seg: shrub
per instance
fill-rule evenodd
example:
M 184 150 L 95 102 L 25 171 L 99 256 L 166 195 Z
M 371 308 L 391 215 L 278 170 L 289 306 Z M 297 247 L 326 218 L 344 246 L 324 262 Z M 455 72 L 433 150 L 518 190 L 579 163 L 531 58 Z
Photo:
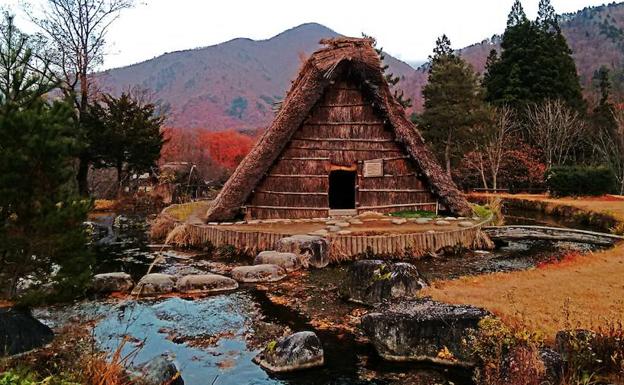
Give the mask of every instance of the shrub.
M 614 192 L 616 187 L 616 179 L 614 174 L 609 168 L 601 166 L 559 166 L 550 168 L 547 174 L 547 185 L 550 192 L 553 196 L 593 196 L 602 195 Z

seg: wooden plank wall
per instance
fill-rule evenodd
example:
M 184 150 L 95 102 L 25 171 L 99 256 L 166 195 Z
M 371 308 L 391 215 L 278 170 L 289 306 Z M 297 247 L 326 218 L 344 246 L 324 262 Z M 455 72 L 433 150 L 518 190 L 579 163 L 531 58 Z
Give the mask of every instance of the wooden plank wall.
M 411 209 L 436 210 L 436 199 L 424 183 L 414 162 L 410 160 L 401 144 L 396 142 L 394 135 L 354 82 L 342 81 L 330 86 L 304 123 L 296 132 L 288 145 L 252 194 L 246 205 L 247 217 L 264 219 L 283 218 L 315 218 L 328 216 L 328 202 L 329 174 L 332 168 L 357 166 L 358 180 L 356 204 L 359 211 L 390 212 Z M 364 160 L 384 159 L 384 176 L 363 178 L 362 173 Z

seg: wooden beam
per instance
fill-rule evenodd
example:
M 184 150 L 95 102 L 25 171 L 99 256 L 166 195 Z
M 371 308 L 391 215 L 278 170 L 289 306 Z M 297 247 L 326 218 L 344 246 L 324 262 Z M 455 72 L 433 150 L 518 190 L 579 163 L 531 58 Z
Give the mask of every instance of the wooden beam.
M 275 206 L 269 206 L 251 205 L 247 205 L 246 208 L 266 209 L 283 210 L 309 210 L 322 211 L 326 211 L 330 209 L 326 207 L 325 208 L 315 207 L 297 207 Z
M 369 209 L 367 210 L 378 209 L 393 208 L 412 207 L 433 206 L 435 206 L 437 202 L 429 202 L 427 203 L 423 203 L 401 204 L 388 205 L 372 206 L 366 206 L 358 207 L 358 209 L 364 210 Z
M 319 105 L 320 108 L 324 108 L 343 107 L 356 107 L 371 106 L 371 104 L 369 103 L 346 103 L 344 104 L 333 104 L 323 105 Z
M 312 125 L 319 126 L 326 125 L 330 126 L 351 125 L 375 126 L 382 126 L 385 124 L 382 122 L 373 122 L 361 121 L 359 122 L 305 122 L 304 125 Z
M 414 173 L 409 173 L 405 174 L 401 174 L 393 175 L 387 174 L 382 176 L 376 177 L 366 177 L 367 179 L 378 178 L 393 178 L 402 177 L 419 176 L 418 174 Z M 363 175 L 359 174 L 358 175 L 359 178 L 363 178 Z
M 419 189 L 361 189 L 358 191 L 365 192 L 385 192 L 406 193 L 415 193 L 426 192 L 430 192 L 429 190 Z
M 281 192 L 277 191 L 261 190 L 257 190 L 256 193 L 272 194 L 279 195 L 295 195 L 299 196 L 312 195 L 316 195 L 327 196 L 328 194 L 329 193 L 321 192 Z
M 298 178 L 328 178 L 328 174 L 320 174 L 322 175 L 316 174 L 296 174 L 290 175 L 292 174 L 267 174 L 267 177 L 277 177 Z
M 349 138 L 298 138 L 296 137 L 292 140 L 309 141 L 313 141 L 318 142 L 316 141 L 341 142 L 361 142 L 382 143 L 392 143 L 396 141 L 389 139 L 371 139 Z
M 403 151 L 399 149 L 357 149 L 335 148 L 328 148 L 310 147 L 292 146 L 288 149 L 308 150 L 313 151 L 343 151 L 366 152 L 391 152 L 402 153 Z
M 284 157 L 280 159 L 283 160 L 292 160 L 311 161 L 328 161 L 331 159 L 327 157 Z
M 389 161 L 406 159 L 410 159 L 410 157 L 408 156 L 402 156 L 398 157 L 383 158 L 369 159 L 372 160 L 378 160 Z M 362 164 L 366 161 L 359 161 L 357 162 Z M 370 151 L 378 151 L 376 150 L 367 150 Z

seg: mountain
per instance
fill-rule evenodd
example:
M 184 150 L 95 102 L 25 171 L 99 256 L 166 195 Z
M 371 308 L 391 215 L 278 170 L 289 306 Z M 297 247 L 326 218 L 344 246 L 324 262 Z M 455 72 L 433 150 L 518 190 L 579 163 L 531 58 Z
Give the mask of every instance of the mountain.
M 624 97 L 624 3 L 612 3 L 608 5 L 586 8 L 575 13 L 562 14 L 560 22 L 562 30 L 572 50 L 586 98 L 590 99 L 594 97 L 593 92 L 592 79 L 594 72 L 604 64 L 613 70 L 613 80 L 616 92 L 620 97 Z M 484 70 L 487 56 L 492 49 L 500 50 L 500 35 L 459 50 L 462 57 L 471 64 L 481 74 Z M 427 81 L 427 72 L 424 67 L 420 67 L 400 85 L 413 98 L 416 111 L 422 110 L 422 100 L 421 91 Z
M 318 48 L 320 39 L 340 36 L 337 32 L 316 23 L 308 23 L 285 31 L 269 39 L 256 41 L 242 38 L 203 48 L 168 53 L 144 62 L 98 74 L 100 89 L 116 94 L 135 85 L 152 90 L 155 98 L 168 108 L 169 118 L 167 124 L 173 127 L 191 128 L 251 130 L 268 125 L 273 117 L 273 105 L 283 97 L 304 59 Z M 586 95 L 591 98 L 591 81 L 593 73 L 603 64 L 615 69 L 613 80 L 620 95 L 624 96 L 624 3 L 613 3 L 608 5 L 586 8 L 578 12 L 561 15 L 561 28 L 572 50 Z M 422 110 L 422 89 L 427 81 L 426 64 L 416 69 L 386 53 L 385 60 L 390 72 L 402 78 L 398 85 L 413 101 L 414 107 L 407 113 Z M 461 54 L 479 72 L 483 72 L 487 55 L 493 49 L 499 49 L 500 35 L 459 50 Z
M 130 66 L 109 70 L 98 75 L 98 85 L 101 90 L 115 94 L 135 86 L 151 90 L 155 99 L 165 106 L 169 113 L 168 125 L 175 127 L 193 128 L 249 130 L 268 125 L 273 117 L 273 104 L 282 98 L 289 87 L 304 59 L 318 48 L 320 39 L 340 36 L 337 32 L 316 23 L 308 23 L 285 31 L 269 39 L 258 41 L 242 38 L 203 48 L 168 53 L 147 61 Z M 390 66 L 389 71 L 404 78 L 413 74 L 414 70 L 407 64 L 386 54 L 386 63 Z

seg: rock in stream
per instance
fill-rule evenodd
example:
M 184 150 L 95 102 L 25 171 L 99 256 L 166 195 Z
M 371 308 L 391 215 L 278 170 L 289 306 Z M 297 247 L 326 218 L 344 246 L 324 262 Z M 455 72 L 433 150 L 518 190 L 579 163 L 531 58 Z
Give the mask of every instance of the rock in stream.
M 447 364 L 471 365 L 471 349 L 465 342 L 470 333 L 477 329 L 479 321 L 490 314 L 485 310 L 469 306 L 452 305 L 436 302 L 430 299 L 417 299 L 384 305 L 375 312 L 367 314 L 362 318 L 361 325 L 378 354 L 384 359 L 392 361 L 426 361 Z

